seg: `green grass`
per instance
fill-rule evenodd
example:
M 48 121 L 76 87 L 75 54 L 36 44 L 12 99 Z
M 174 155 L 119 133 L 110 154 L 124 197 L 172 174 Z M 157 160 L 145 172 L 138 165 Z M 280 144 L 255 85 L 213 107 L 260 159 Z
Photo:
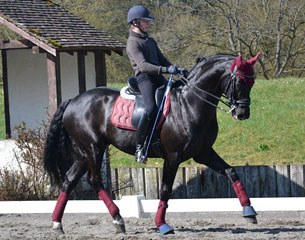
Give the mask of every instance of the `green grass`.
M 243 121 L 237 121 L 232 119 L 231 115 L 218 111 L 219 130 L 219 134 L 214 147 L 217 152 L 230 164 L 235 165 L 261 165 L 284 164 L 305 164 L 305 143 L 304 139 L 305 133 L 305 80 L 287 78 L 278 80 L 257 80 L 251 93 L 251 114 L 250 119 Z M 111 164 L 112 167 L 135 167 L 144 166 L 143 164 L 139 164 L 134 161 L 134 156 L 125 154 L 113 147 L 110 148 Z M 3 139 L 5 135 L 4 126 L 3 93 L 1 90 L 0 97 L 0 137 Z M 161 159 L 149 159 L 146 165 L 155 167 L 162 166 L 163 162 Z M 195 165 L 194 161 L 190 160 L 183 164 L 184 166 Z M 120 88 L 125 84 L 110 84 L 112 87 Z
M 218 138 L 215 144 L 215 150 L 231 164 L 236 165 L 263 165 L 278 164 L 305 163 L 305 146 L 304 141 L 305 127 L 305 97 L 304 95 L 305 79 L 282 79 L 280 80 L 274 80 L 266 81 L 258 80 L 251 93 L 251 116 L 249 120 L 241 122 L 232 120 L 227 116 L 221 113 L 218 114 L 220 130 Z

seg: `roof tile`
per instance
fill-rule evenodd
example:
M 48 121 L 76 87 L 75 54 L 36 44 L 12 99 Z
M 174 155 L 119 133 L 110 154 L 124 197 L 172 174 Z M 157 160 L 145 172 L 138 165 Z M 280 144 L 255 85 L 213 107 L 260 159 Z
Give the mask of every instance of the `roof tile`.
M 84 48 L 89 49 L 103 48 L 109 50 L 122 50 L 125 46 L 118 41 L 112 38 L 108 34 L 91 26 L 83 20 L 67 11 L 59 5 L 47 0 L 0 0 L 0 17 L 12 23 L 19 28 L 27 32 L 34 37 L 46 43 L 51 47 L 63 50 L 67 49 L 71 50 Z

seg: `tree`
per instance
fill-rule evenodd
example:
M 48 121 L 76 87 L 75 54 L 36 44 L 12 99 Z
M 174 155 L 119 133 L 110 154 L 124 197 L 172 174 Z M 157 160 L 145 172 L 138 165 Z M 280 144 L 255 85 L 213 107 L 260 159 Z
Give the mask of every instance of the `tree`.
M 259 59 L 260 73 L 267 79 L 271 77 L 276 78 L 287 76 L 305 76 L 305 4 L 304 0 L 192 0 L 144 0 L 140 1 L 134 0 L 56 0 L 54 1 L 84 20 L 118 40 L 125 43 L 128 32 L 128 26 L 126 20 L 126 16 L 130 7 L 136 4 L 142 4 L 148 7 L 156 19 L 150 33 L 158 42 L 161 49 L 172 63 L 191 69 L 196 57 L 203 55 L 208 55 L 221 52 L 239 54 L 249 57 L 253 56 L 258 52 L 263 53 Z M 124 81 L 133 73 L 126 54 L 122 57 L 114 54 L 110 57 L 106 57 L 107 65 L 107 73 L 109 81 Z
M 213 40 L 219 48 L 237 54 L 253 56 L 260 50 L 263 54 L 259 62 L 261 67 L 261 71 L 265 78 L 273 77 L 277 78 L 287 74 L 301 76 L 304 72 L 304 66 L 302 63 L 304 59 L 303 55 L 305 44 L 304 39 L 305 5 L 304 1 L 298 0 L 293 0 L 289 1 L 285 0 L 272 1 L 266 0 L 249 0 L 245 1 L 233 0 L 204 0 L 207 9 L 211 12 L 213 16 L 209 21 L 210 25 L 207 25 L 207 31 L 213 34 Z M 200 10 L 200 14 L 207 13 Z

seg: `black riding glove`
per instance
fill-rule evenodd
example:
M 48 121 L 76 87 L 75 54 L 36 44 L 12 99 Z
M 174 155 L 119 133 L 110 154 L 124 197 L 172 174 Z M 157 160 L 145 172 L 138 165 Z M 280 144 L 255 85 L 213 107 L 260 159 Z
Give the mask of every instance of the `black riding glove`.
M 186 69 L 182 68 L 179 68 L 179 74 L 183 76 L 184 78 L 188 78 L 187 77 L 189 73 Z
M 178 74 L 179 72 L 179 70 L 177 66 L 176 65 L 172 65 L 168 67 L 167 68 L 167 73 L 172 74 Z

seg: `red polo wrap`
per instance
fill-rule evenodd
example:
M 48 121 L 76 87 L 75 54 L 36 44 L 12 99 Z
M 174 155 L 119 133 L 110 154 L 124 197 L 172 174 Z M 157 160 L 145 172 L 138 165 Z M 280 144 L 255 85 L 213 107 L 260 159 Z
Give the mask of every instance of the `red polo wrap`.
M 233 187 L 237 196 L 238 197 L 240 202 L 243 207 L 246 206 L 250 206 L 251 204 L 250 200 L 246 192 L 242 183 L 242 182 L 239 181 L 241 180 L 238 180 L 233 183 Z
M 58 198 L 55 209 L 54 210 L 52 216 L 52 221 L 55 222 L 61 222 L 66 205 L 69 199 L 69 195 L 65 192 L 61 192 Z
M 166 208 L 168 207 L 167 202 L 168 201 L 164 201 L 160 200 L 158 207 L 158 208 L 155 218 L 155 224 L 158 228 L 159 227 L 163 225 L 166 224 L 165 220 Z
M 119 209 L 115 204 L 109 195 L 109 194 L 106 190 L 102 190 L 97 194 L 99 195 L 99 199 L 103 201 L 104 201 L 105 204 L 108 209 L 109 212 L 112 217 L 115 217 L 118 213 L 119 215 Z

